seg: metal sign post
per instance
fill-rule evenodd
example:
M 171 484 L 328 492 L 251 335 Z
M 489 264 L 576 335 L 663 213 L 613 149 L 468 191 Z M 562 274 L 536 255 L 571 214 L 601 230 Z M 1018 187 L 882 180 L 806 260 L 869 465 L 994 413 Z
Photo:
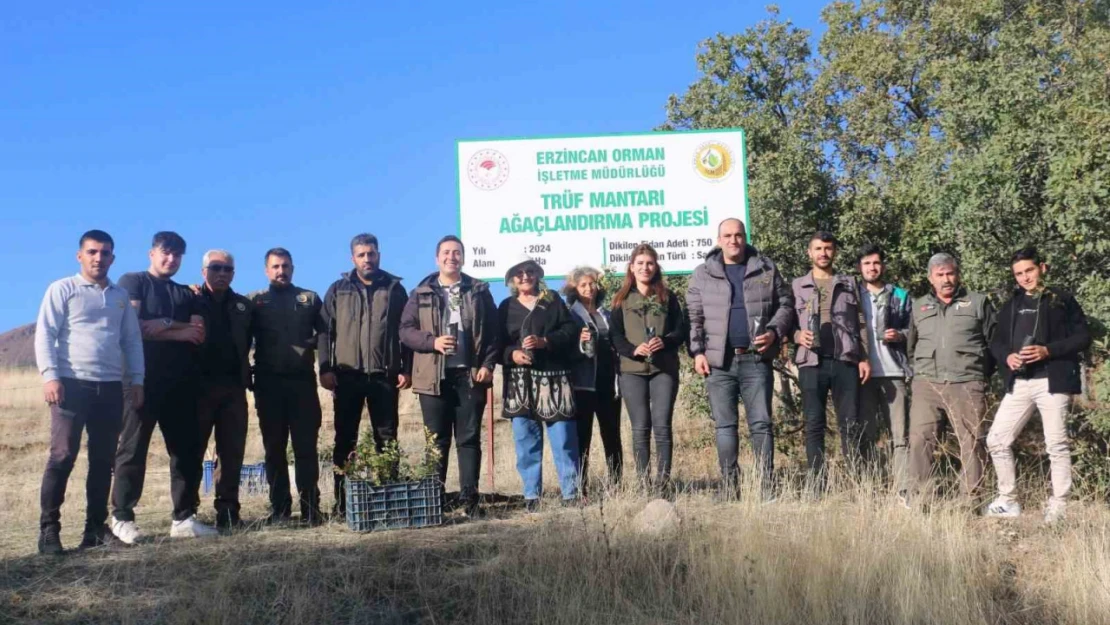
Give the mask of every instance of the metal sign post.
M 488 488 L 491 493 L 495 492 L 495 480 L 494 476 L 495 458 L 494 410 L 493 392 L 492 387 L 487 390 L 487 413 L 486 417 L 487 437 L 487 465 L 486 469 Z

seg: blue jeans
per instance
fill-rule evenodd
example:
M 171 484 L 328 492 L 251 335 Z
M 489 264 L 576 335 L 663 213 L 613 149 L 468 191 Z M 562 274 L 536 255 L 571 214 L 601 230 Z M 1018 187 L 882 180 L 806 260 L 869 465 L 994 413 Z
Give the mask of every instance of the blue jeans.
M 557 421 L 544 424 L 526 417 L 516 417 L 511 420 L 517 458 L 517 468 L 523 483 L 524 498 L 528 500 L 537 499 L 542 495 L 542 469 L 544 428 L 548 432 L 550 445 L 560 484 L 563 499 L 575 499 L 578 494 L 578 471 L 579 457 L 576 422 L 572 421 Z
M 709 400 L 716 427 L 716 445 L 723 479 L 728 483 L 735 484 L 738 477 L 738 449 L 739 445 L 737 404 L 742 400 L 757 468 L 761 471 L 764 488 L 769 486 L 773 471 L 774 451 L 772 421 L 773 373 L 771 364 L 762 360 L 759 354 L 726 355 L 725 368 L 712 368 L 707 383 Z

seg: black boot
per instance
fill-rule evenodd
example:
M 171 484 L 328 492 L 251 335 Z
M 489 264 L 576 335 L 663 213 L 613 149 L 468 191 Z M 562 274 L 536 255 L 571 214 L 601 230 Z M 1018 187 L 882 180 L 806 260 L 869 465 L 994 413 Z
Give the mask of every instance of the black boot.
M 60 539 L 59 530 L 55 528 L 49 528 L 41 530 L 38 542 L 38 550 L 40 554 L 49 555 L 61 555 L 65 552 Z
M 102 524 L 101 526 L 92 528 L 86 527 L 82 540 L 78 547 L 79 550 L 107 547 L 118 544 L 122 544 L 111 532 L 107 526 Z

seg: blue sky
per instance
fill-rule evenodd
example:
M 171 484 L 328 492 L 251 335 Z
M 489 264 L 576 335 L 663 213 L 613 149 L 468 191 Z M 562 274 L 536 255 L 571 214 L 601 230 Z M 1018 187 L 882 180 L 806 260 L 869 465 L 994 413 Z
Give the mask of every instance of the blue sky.
M 106 229 L 117 241 L 117 260 L 111 275 L 145 269 L 151 234 L 169 228 L 184 235 L 190 247 L 178 279 L 199 282 L 201 255 L 208 248 L 228 248 L 237 258 L 236 289 L 244 292 L 265 286 L 261 254 L 277 244 L 293 251 L 298 285 L 322 291 L 350 265 L 347 244 L 353 234 L 369 230 L 381 238 L 384 268 L 407 278 L 409 287 L 433 269 L 434 241 L 458 227 L 454 143 L 461 138 L 648 131 L 664 120 L 667 96 L 682 92 L 695 78 L 696 43 L 719 32 L 735 33 L 765 17 L 764 3 L 743 2 L 685 5 L 668 2 L 445 3 L 299 3 L 277 1 L 238 6 L 197 3 L 19 3 L 7 6 L 0 46 L 0 225 L 7 244 L 0 248 L 0 266 L 7 268 L 0 331 L 32 321 L 47 283 L 77 270 L 74 254 L 79 233 L 91 228 Z M 782 17 L 816 31 L 821 4 L 810 1 L 781 2 Z

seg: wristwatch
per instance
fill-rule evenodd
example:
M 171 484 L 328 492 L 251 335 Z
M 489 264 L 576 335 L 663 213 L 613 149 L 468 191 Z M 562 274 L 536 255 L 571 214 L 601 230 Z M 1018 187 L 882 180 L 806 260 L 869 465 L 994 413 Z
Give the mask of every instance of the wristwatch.
M 162 321 L 163 326 L 167 328 L 171 327 L 173 322 L 172 319 L 168 318 L 164 318 L 160 321 Z

